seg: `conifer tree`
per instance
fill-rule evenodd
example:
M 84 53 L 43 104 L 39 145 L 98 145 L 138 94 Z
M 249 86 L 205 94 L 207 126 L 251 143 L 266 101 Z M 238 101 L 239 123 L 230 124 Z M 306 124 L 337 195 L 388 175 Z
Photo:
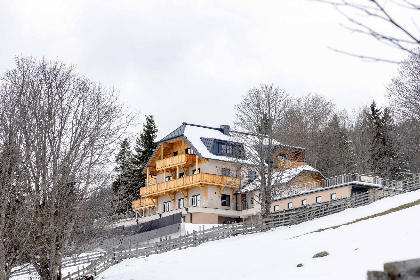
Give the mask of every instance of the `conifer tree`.
M 117 213 L 125 213 L 131 210 L 131 204 L 133 199 L 130 193 L 131 177 L 132 172 L 133 168 L 132 163 L 132 159 L 133 157 L 128 139 L 127 138 L 122 141 L 119 152 L 116 157 L 116 161 L 117 165 L 115 170 L 118 174 L 116 180 L 112 184 L 112 189 L 114 196 L 114 211 Z
M 367 117 L 373 137 L 371 142 L 370 155 L 370 163 L 372 172 L 381 177 L 396 179 L 401 175 L 402 169 L 402 164 L 394 138 L 395 131 L 392 117 L 388 108 L 386 108 L 382 111 L 379 107 L 378 109 L 374 100 L 370 107 L 369 113 Z
M 139 198 L 139 188 L 144 187 L 145 183 L 146 176 L 143 171 L 149 159 L 152 155 L 157 146 L 156 139 L 158 130 L 154 121 L 153 115 L 148 115 L 150 116 L 146 116 L 146 122 L 143 126 L 143 130 L 137 138 L 134 149 L 134 153 L 132 158 L 132 162 L 133 168 L 131 176 L 131 185 L 133 189 L 133 197 L 137 199 Z

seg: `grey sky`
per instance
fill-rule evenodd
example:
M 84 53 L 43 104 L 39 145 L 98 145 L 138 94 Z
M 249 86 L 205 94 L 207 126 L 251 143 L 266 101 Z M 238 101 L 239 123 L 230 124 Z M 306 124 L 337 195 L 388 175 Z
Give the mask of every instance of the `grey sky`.
M 383 63 L 369 63 L 330 51 L 327 46 L 368 55 L 377 55 L 398 60 L 404 58 L 404 54 L 382 45 L 372 39 L 351 33 L 338 25 L 344 19 L 329 6 L 305 0 L 280 1 L 79 1 L 4 1 L 0 2 L 0 71 L 13 67 L 13 56 L 20 55 L 57 59 L 77 65 L 77 72 L 108 86 L 113 86 L 120 91 L 121 99 L 133 110 L 154 115 L 160 131 L 158 136 L 163 136 L 178 126 L 184 121 L 215 126 L 232 123 L 234 116 L 234 106 L 248 89 L 261 83 L 273 83 L 293 95 L 300 96 L 309 92 L 320 93 L 342 108 L 351 109 L 370 102 L 374 99 L 383 105 L 385 101 L 385 86 L 396 73 L 397 66 Z

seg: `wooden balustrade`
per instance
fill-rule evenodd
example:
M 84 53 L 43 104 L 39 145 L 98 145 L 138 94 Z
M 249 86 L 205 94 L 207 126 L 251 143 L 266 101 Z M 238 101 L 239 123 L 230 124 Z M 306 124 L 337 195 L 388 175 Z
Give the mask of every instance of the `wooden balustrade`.
M 240 183 L 240 179 L 236 178 L 229 177 L 212 174 L 201 173 L 165 182 L 147 186 L 140 189 L 140 195 L 143 197 L 151 197 L 156 196 L 170 192 L 177 191 L 183 189 L 187 189 L 201 184 L 227 187 L 235 189 L 239 189 Z
M 142 198 L 138 200 L 132 202 L 132 206 L 133 210 L 139 209 L 147 207 L 157 206 L 155 200 L 150 198 Z
M 156 161 L 156 170 L 160 170 L 175 167 L 178 165 L 185 165 L 189 163 L 191 164 L 189 165 L 194 165 L 196 161 L 196 155 L 192 154 L 181 154 L 176 156 L 175 156 Z

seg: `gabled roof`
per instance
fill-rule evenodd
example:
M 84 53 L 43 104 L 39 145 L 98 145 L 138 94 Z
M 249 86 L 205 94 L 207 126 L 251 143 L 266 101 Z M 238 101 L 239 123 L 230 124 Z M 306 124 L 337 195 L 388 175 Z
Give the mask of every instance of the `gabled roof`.
M 303 173 L 312 173 L 318 175 L 324 179 L 326 178 L 316 169 L 308 165 L 298 167 L 294 168 L 285 170 L 280 172 L 273 173 L 273 185 L 276 186 L 289 183 L 298 177 Z M 236 192 L 239 193 L 244 193 L 257 190 L 259 189 L 261 184 L 260 181 L 260 176 Z
M 181 126 L 176 129 L 160 140 L 158 142 L 159 144 L 163 142 L 164 142 L 181 137 L 184 135 L 185 128 L 186 124 L 184 122 Z

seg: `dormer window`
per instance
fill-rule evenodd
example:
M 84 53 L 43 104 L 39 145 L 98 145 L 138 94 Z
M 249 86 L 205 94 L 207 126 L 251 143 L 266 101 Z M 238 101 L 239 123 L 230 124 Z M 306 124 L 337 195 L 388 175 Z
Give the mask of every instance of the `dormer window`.
M 287 155 L 286 157 L 286 154 L 278 154 L 277 158 L 280 160 L 286 159 Z

